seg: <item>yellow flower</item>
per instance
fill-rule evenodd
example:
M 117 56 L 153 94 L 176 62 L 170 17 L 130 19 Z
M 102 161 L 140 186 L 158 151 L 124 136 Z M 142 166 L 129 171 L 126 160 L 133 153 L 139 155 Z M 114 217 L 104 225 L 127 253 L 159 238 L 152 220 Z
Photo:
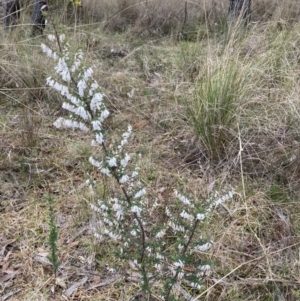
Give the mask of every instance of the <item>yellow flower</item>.
M 73 0 L 73 4 L 78 7 L 82 5 L 81 2 L 82 1 L 77 0 Z

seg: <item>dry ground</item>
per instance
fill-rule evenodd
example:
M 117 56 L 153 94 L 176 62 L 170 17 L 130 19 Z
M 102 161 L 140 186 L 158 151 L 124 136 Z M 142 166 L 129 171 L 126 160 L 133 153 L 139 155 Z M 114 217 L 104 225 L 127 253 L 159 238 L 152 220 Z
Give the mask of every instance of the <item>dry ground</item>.
M 299 126 L 300 104 L 299 76 L 300 64 L 300 29 L 298 24 L 269 19 L 269 22 L 251 23 L 248 29 L 226 31 L 222 24 L 208 30 L 201 24 L 192 41 L 177 41 L 178 34 L 165 36 L 151 27 L 146 33 L 134 27 L 121 32 L 108 31 L 107 26 L 80 24 L 63 29 L 74 52 L 80 45 L 85 55 L 85 64 L 94 68 L 94 77 L 102 87 L 106 97 L 106 103 L 112 114 L 107 123 L 107 130 L 113 139 L 131 123 L 135 131 L 128 149 L 129 153 L 141 153 L 141 177 L 150 199 L 157 199 L 163 204 L 172 201 L 173 188 L 187 191 L 196 198 L 205 200 L 211 193 L 232 187 L 237 193 L 234 198 L 210 216 L 202 231 L 214 242 L 212 250 L 200 255 L 211 260 L 212 272 L 205 277 L 203 289 L 193 294 L 201 300 L 237 301 L 300 300 L 300 280 L 299 234 L 300 150 Z M 108 269 L 113 260 L 110 242 L 100 243 L 94 239 L 89 227 L 92 215 L 87 203 L 88 193 L 84 184 L 88 176 L 103 181 L 87 161 L 91 151 L 90 144 L 92 136 L 74 131 L 60 131 L 51 126 L 57 117 L 66 114 L 60 109 L 63 98 L 45 85 L 45 79 L 53 73 L 54 64 L 41 53 L 40 44 L 45 38 L 30 38 L 24 25 L 6 36 L 1 32 L 0 57 L 0 292 L 3 300 L 143 300 L 131 297 L 140 290 L 133 274 L 110 273 Z M 229 61 L 237 65 L 244 84 L 233 111 L 236 118 L 228 128 L 217 157 L 212 160 L 209 152 L 190 121 L 187 105 L 197 106 L 197 90 L 200 84 L 206 81 L 210 72 Z M 48 259 L 49 212 L 45 198 L 49 193 L 55 197 L 55 208 L 59 230 L 59 257 L 61 264 L 56 285 Z M 46 34 L 53 33 L 49 25 Z

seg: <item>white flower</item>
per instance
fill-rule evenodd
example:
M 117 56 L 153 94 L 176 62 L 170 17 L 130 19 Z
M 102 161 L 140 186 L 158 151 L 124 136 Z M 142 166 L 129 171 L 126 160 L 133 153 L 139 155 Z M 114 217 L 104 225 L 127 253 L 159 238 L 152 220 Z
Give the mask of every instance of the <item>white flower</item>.
M 176 197 L 185 205 L 187 205 L 191 207 L 194 207 L 188 199 L 184 196 L 179 193 L 177 193 L 179 192 L 175 190 L 174 192 Z
M 69 90 L 67 86 L 63 85 L 61 85 L 61 89 L 60 92 L 62 96 L 65 96 L 70 95 L 69 92 Z
M 129 176 L 127 175 L 123 175 L 119 180 L 120 183 L 123 184 L 127 182 L 128 182 L 129 178 Z
M 104 137 L 102 133 L 97 133 L 96 136 L 96 141 L 99 145 L 100 144 L 104 143 Z
M 94 235 L 97 239 L 102 240 L 103 239 L 103 235 L 98 234 L 100 233 L 94 232 Z
M 50 77 L 49 76 L 46 80 L 46 84 L 50 86 L 53 86 L 55 81 Z
M 160 271 L 162 267 L 162 265 L 158 263 L 157 262 L 154 266 L 156 270 Z
M 117 271 L 113 268 L 109 267 L 107 267 L 107 270 L 112 273 L 115 273 Z
M 90 120 L 91 118 L 90 114 L 88 114 L 90 113 L 86 111 L 84 107 L 80 106 L 78 107 L 77 107 L 74 113 L 78 116 L 79 116 L 83 119 L 86 120 Z
M 197 283 L 192 283 L 194 282 L 190 283 L 191 287 L 198 289 L 201 289 L 201 285 Z
M 90 130 L 89 129 L 84 123 L 80 122 L 74 122 L 73 125 L 74 123 L 75 127 L 79 128 L 81 130 L 86 132 Z
M 92 98 L 90 102 L 90 107 L 91 109 L 95 114 L 96 110 L 100 111 L 103 98 L 103 94 L 99 92 L 97 93 L 95 93 Z M 91 89 L 89 93 L 94 93 L 93 92 L 93 91 L 91 92 Z
M 56 40 L 55 35 L 51 34 L 50 34 L 46 37 L 52 42 L 54 42 Z
M 184 232 L 186 231 L 184 227 L 179 225 L 175 225 L 175 223 L 171 221 L 168 221 L 168 224 L 166 224 L 174 230 L 174 232 Z
M 166 207 L 165 210 L 166 215 L 169 217 L 173 216 L 172 215 L 168 207 Z
M 137 170 L 135 170 L 134 172 L 133 170 L 131 177 L 132 179 L 138 176 L 139 174 Z
M 107 235 L 111 238 L 115 240 L 117 240 L 121 239 L 121 236 L 114 233 L 113 232 L 106 231 L 104 231 L 108 233 L 104 233 Z
M 80 106 L 80 100 L 76 97 L 70 94 L 68 95 L 66 95 L 68 100 L 70 100 L 74 105 L 79 106 Z
M 198 250 L 204 252 L 210 249 L 212 245 L 210 242 L 207 243 L 203 245 L 200 245 L 196 247 L 197 249 Z
M 120 220 L 123 215 L 123 209 L 121 205 L 119 204 L 117 199 L 112 199 L 115 200 L 115 204 L 113 206 L 113 210 L 115 211 L 117 220 Z
M 93 73 L 93 72 L 92 68 L 87 68 L 89 69 L 85 70 L 84 75 L 85 76 L 83 76 L 86 81 L 90 78 Z
M 43 43 L 41 43 L 41 46 L 42 52 L 47 53 L 45 54 L 49 57 L 51 57 L 52 51 L 48 46 Z
M 88 179 L 85 181 L 86 185 L 92 185 L 93 183 L 94 182 L 90 179 Z
M 110 202 L 115 204 L 119 204 L 119 199 L 117 198 L 112 198 L 111 197 Z
M 70 93 L 68 88 L 66 85 L 67 90 L 66 88 L 66 91 L 64 95 L 66 98 L 67 99 L 71 101 L 72 97 L 71 93 Z
M 71 80 L 71 78 L 69 70 L 64 57 L 63 57 L 61 58 L 60 58 L 56 67 L 55 68 L 56 72 L 61 75 L 62 79 L 67 82 L 70 82 Z
M 101 112 L 100 118 L 99 118 L 102 123 L 109 115 L 110 114 L 108 110 L 106 108 L 105 110 Z
M 158 199 L 155 199 L 154 203 L 152 204 L 152 208 L 155 208 L 159 206 Z
M 102 171 L 100 172 L 108 176 L 109 177 L 111 177 L 111 174 L 108 168 L 103 168 L 99 171 Z
M 180 280 L 184 277 L 184 271 L 180 271 L 178 274 L 177 278 Z
M 76 53 L 75 58 L 73 64 L 71 68 L 71 72 L 73 72 L 73 73 L 78 69 L 81 64 L 81 62 L 83 58 L 83 54 L 81 50 L 80 50 Z
M 101 209 L 94 205 L 95 204 L 90 204 L 91 209 L 96 212 L 101 212 Z
M 130 155 L 126 153 L 124 159 L 121 160 L 120 163 L 123 168 L 125 168 L 130 160 Z
M 233 197 L 233 192 L 231 191 L 227 194 L 222 196 L 222 197 L 215 201 L 215 205 L 216 207 L 220 205 L 229 199 Z
M 199 213 L 198 215 L 197 213 L 196 219 L 200 221 L 203 221 L 205 219 L 206 215 L 204 214 Z
M 99 204 L 100 208 L 105 211 L 108 211 L 109 208 L 107 207 L 108 206 L 102 203 L 101 205 Z M 97 202 L 99 203 L 99 201 Z
M 73 114 L 76 110 L 76 107 L 68 103 L 64 102 L 62 105 L 62 109 L 63 108 L 69 111 L 69 112 L 73 112 Z
M 129 233 L 133 236 L 136 236 L 137 234 L 138 233 L 134 230 L 133 230 Z
M 183 210 L 180 215 L 181 217 L 190 221 L 191 223 L 194 219 L 194 217 L 186 212 L 187 211 Z
M 83 97 L 84 96 L 84 92 L 87 86 L 86 81 L 83 79 L 81 80 L 77 83 L 78 93 L 80 97 Z
M 117 161 L 116 157 L 112 157 L 107 160 L 109 161 L 107 161 L 109 166 L 112 167 L 117 167 Z
M 81 122 L 78 122 L 73 120 L 65 119 L 61 117 L 60 116 L 53 124 L 54 126 L 58 128 L 77 128 L 81 130 L 86 132 L 89 131 L 89 130 L 86 125 Z
M 124 214 L 122 210 L 118 210 L 120 211 L 116 211 L 116 216 L 117 220 L 120 220 L 123 216 Z
M 132 127 L 133 126 L 129 125 L 128 126 L 127 132 L 126 132 L 122 135 L 124 139 L 128 139 L 130 136 L 132 132 Z
M 54 85 L 52 87 L 59 92 L 61 92 L 63 88 L 63 85 L 58 82 L 54 82 Z
M 134 213 L 136 213 L 139 217 L 142 210 L 141 209 L 141 208 L 135 205 L 131 207 L 131 212 Z
M 69 51 L 68 53 L 69 46 L 70 45 L 66 44 L 63 49 L 62 51 L 63 55 L 63 56 L 67 62 L 69 59 Z
M 89 160 L 90 163 L 94 166 L 100 169 L 102 166 L 102 162 L 100 162 L 96 160 L 92 157 L 90 157 Z
M 99 87 L 98 83 L 94 81 L 91 85 L 89 91 L 89 96 L 91 96 L 95 93 L 93 92 L 99 88 Z
M 182 250 L 184 246 L 180 244 L 178 246 L 178 250 L 181 251 Z
M 60 42 L 62 43 L 65 39 L 65 34 L 61 34 L 59 37 Z
M 100 131 L 101 129 L 101 125 L 102 125 L 100 121 L 98 120 L 92 120 L 91 123 L 94 131 Z
M 212 268 L 211 267 L 210 265 L 205 265 L 201 267 L 200 270 L 204 272 L 208 271 Z
M 174 263 L 175 268 L 176 267 L 180 267 L 180 268 L 184 267 L 184 263 L 180 260 L 178 260 L 178 261 Z
M 166 229 L 162 229 L 164 230 L 160 230 L 155 236 L 158 240 L 159 239 L 163 237 L 164 237 L 165 233 L 166 233 Z
M 56 52 L 53 51 L 53 50 L 43 43 L 42 42 L 41 47 L 42 50 L 45 54 L 46 52 L 47 57 L 49 57 L 53 59 L 53 60 L 57 60 L 57 56 Z
M 145 188 L 144 188 L 140 190 L 134 195 L 134 199 L 140 198 L 141 197 L 145 195 L 146 193 L 146 192 Z
M 114 226 L 114 223 L 110 220 L 107 218 L 102 219 L 104 220 L 105 224 L 111 228 Z M 103 211 L 106 212 L 106 211 L 107 210 Z
M 126 144 L 128 143 L 128 139 L 132 133 L 132 129 L 131 125 L 129 125 L 127 131 L 124 133 L 123 133 L 121 142 L 120 143 L 118 146 L 119 151 L 121 151 Z

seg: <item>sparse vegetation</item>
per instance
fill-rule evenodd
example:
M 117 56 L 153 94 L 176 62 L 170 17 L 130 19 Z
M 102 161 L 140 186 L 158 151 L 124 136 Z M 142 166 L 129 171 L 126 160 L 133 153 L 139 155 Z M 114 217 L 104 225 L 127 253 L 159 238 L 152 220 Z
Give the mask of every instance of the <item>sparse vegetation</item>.
M 49 229 L 48 240 L 48 244 L 50 251 L 48 256 L 47 257 L 51 263 L 52 265 L 53 273 L 56 280 L 57 276 L 57 272 L 60 264 L 59 260 L 58 247 L 58 238 L 59 238 L 55 211 L 54 208 L 54 200 L 53 196 L 49 195 L 45 196 L 47 204 L 49 211 L 49 223 L 48 221 Z
M 101 84 L 101 92 L 110 115 L 103 124 L 109 149 L 118 143 L 120 135 L 131 123 L 133 133 L 125 151 L 133 158 L 135 153 L 143 155 L 137 163 L 140 181 L 147 193 L 146 204 L 153 223 L 146 234 L 151 237 L 160 221 L 166 221 L 167 217 L 162 214 L 167 206 L 180 218 L 173 190 L 189 191 L 190 200 L 206 200 L 215 192 L 234 187 L 235 195 L 209 215 L 201 225 L 202 243 L 211 242 L 211 247 L 194 253 L 197 260 L 210 265 L 210 270 L 203 274 L 202 285 L 195 290 L 185 281 L 171 293 L 181 300 L 239 300 L 284 300 L 297 301 L 299 297 L 300 162 L 299 107 L 299 62 L 300 25 L 295 21 L 300 15 L 298 2 L 291 0 L 279 4 L 269 0 L 253 2 L 253 15 L 246 29 L 226 28 L 227 1 L 195 1 L 187 6 L 187 21 L 184 27 L 184 1 L 169 0 L 162 8 L 159 1 L 120 1 L 103 1 L 101 9 L 92 1 L 83 1 L 82 6 L 52 1 L 50 11 L 58 31 L 63 31 L 67 37 L 70 56 L 81 49 L 84 54 L 83 65 L 92 67 L 94 79 Z M 18 26 L 7 35 L 1 30 L 0 57 L 0 223 L 2 231 L 0 243 L 0 290 L 3 300 L 64 300 L 69 297 L 84 300 L 147 300 L 141 291 L 139 268 L 134 260 L 140 258 L 134 243 L 130 246 L 125 262 L 114 253 L 124 242 L 96 239 L 91 228 L 100 217 L 91 211 L 90 205 L 96 197 L 108 200 L 112 193 L 118 198 L 120 186 L 104 175 L 100 176 L 97 169 L 86 161 L 97 154 L 90 144 L 94 134 L 72 130 L 58 131 L 52 124 L 59 118 L 68 118 L 68 113 L 60 109 L 65 98 L 45 84 L 56 64 L 46 58 L 39 46 L 47 40 L 43 37 L 30 38 L 30 11 L 24 7 Z M 49 208 L 42 199 L 48 193 L 55 198 L 55 220 L 59 233 L 58 241 L 60 266 L 55 279 L 48 258 L 52 251 L 46 243 L 49 237 Z M 174 254 L 178 237 L 168 230 L 165 235 L 169 247 L 166 251 L 175 256 L 168 262 L 177 262 L 178 272 L 192 273 L 195 267 L 189 263 L 181 264 Z M 164 300 L 158 293 L 164 285 L 160 281 L 153 283 L 152 300 Z M 92 190 L 83 184 L 88 180 L 99 183 Z M 131 232 L 134 222 L 126 224 L 131 217 L 127 214 L 125 224 Z M 45 30 L 45 35 L 54 34 L 50 24 Z M 158 206 L 152 211 L 153 202 Z

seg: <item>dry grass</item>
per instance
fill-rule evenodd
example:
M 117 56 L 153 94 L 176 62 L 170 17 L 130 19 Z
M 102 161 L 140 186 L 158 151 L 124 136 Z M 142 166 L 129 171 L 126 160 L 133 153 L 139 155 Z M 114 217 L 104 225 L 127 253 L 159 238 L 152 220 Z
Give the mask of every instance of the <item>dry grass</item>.
M 226 19 L 226 15 L 228 8 L 228 0 L 217 1 L 213 0 L 196 0 L 192 1 L 170 0 L 161 1 L 159 0 L 149 0 L 144 1 L 138 0 L 124 0 L 102 1 L 100 6 L 98 0 L 88 0 L 83 2 L 82 15 L 87 19 L 104 24 L 106 28 L 123 31 L 133 26 L 137 32 L 144 35 L 153 34 L 171 34 L 186 33 L 188 37 L 196 36 L 199 29 L 198 24 L 207 24 L 207 31 L 213 31 L 215 27 L 223 26 Z M 280 26 L 284 26 L 290 21 L 299 20 L 300 9 L 297 1 L 293 0 L 276 1 L 266 0 L 261 1 L 254 1 L 252 8 L 252 21 L 256 22 L 261 21 L 273 20 Z
M 102 22 L 112 29 L 125 30 L 130 23 L 139 34 L 146 28 L 159 32 L 152 37 L 131 36 L 132 30 L 124 33 L 108 32 L 96 24 L 65 28 L 72 49 L 77 50 L 79 41 L 86 55 L 86 64 L 93 67 L 96 78 L 106 94 L 107 103 L 112 115 L 106 126 L 112 140 L 131 122 L 134 129 L 133 141 L 127 151 L 142 154 L 142 181 L 147 184 L 149 195 L 164 204 L 172 201 L 172 189 L 182 187 L 198 198 L 204 198 L 213 191 L 231 185 L 238 193 L 236 197 L 210 217 L 204 229 L 215 243 L 210 253 L 198 255 L 210 257 L 213 267 L 212 273 L 206 277 L 204 289 L 198 293 L 202 300 L 266 300 L 299 300 L 299 228 L 300 157 L 299 148 L 299 100 L 300 96 L 299 83 L 299 24 L 289 22 L 300 14 L 296 2 L 285 0 L 279 7 L 266 0 L 254 3 L 254 21 L 261 19 L 268 22 L 252 23 L 246 31 L 233 30 L 229 35 L 219 27 L 205 26 L 205 18 L 214 14 L 215 18 L 226 15 L 227 1 L 220 2 L 214 12 L 214 1 L 195 1 L 187 6 L 201 7 L 188 14 L 192 26 L 197 27 L 193 22 L 202 22 L 197 28 L 214 34 L 204 35 L 196 42 L 175 42 L 167 37 L 163 38 L 158 29 L 169 25 L 168 33 L 179 31 L 184 9 L 182 2 L 168 1 L 162 8 L 157 1 L 104 1 L 101 10 L 93 9 L 93 21 Z M 76 282 L 83 280 L 69 300 L 128 300 L 138 289 L 134 275 L 122 276 L 108 272 L 107 265 L 112 264 L 111 243 L 96 243 L 89 230 L 90 214 L 86 201 L 88 193 L 83 186 L 88 174 L 96 179 L 100 177 L 86 162 L 91 152 L 90 145 L 91 137 L 78 132 L 54 130 L 51 122 L 64 113 L 60 109 L 61 97 L 45 86 L 45 78 L 53 73 L 53 64 L 43 56 L 39 48 L 41 39 L 30 40 L 26 26 L 17 29 L 5 38 L 1 32 L 0 58 L 0 225 L 2 232 L 0 243 L 0 293 L 5 297 L 12 293 L 10 300 L 66 300 L 67 289 Z M 223 59 L 236 61 L 245 82 L 244 91 L 240 95 L 234 123 L 228 127 L 229 139 L 223 149 L 222 160 L 212 163 L 200 140 L 188 123 L 189 117 L 182 98 L 193 100 L 194 92 L 209 68 L 214 71 Z M 59 244 L 61 267 L 57 286 L 47 260 L 48 212 L 44 197 L 49 192 L 55 196 L 55 206 L 60 233 Z M 83 5 L 92 5 L 94 1 L 86 1 Z M 110 53 L 113 48 L 120 56 Z M 85 11 L 87 19 L 91 14 Z

